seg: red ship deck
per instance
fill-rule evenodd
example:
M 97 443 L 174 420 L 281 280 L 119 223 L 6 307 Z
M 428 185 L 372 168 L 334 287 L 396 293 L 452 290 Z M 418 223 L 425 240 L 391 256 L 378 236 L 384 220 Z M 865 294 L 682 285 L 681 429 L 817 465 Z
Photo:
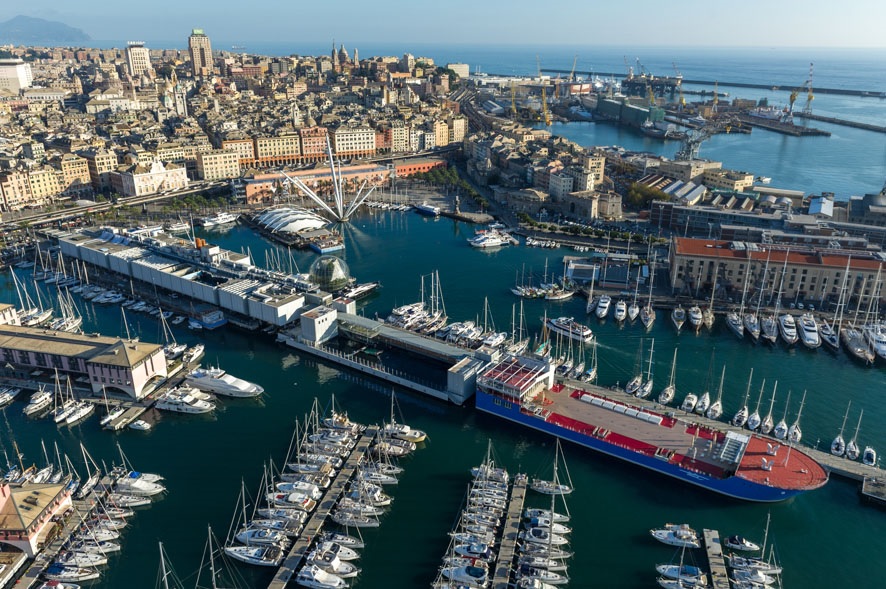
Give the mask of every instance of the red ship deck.
M 793 489 L 815 489 L 827 483 L 827 474 L 820 464 L 811 457 L 802 452 L 784 445 L 779 447 L 775 456 L 768 455 L 769 445 L 777 446 L 780 442 L 757 436 L 752 436 L 736 475 L 758 483 Z M 763 459 L 774 462 L 771 470 L 764 470 L 763 465 Z
M 827 482 L 827 474 L 816 461 L 801 451 L 781 446 L 774 457 L 768 453 L 770 443 L 774 446 L 779 443 L 745 431 L 731 430 L 724 424 L 715 428 L 710 421 L 700 416 L 686 416 L 694 421 L 640 409 L 641 401 L 620 393 L 594 388 L 594 394 L 557 385 L 535 399 L 541 408 L 540 415 L 550 422 L 565 428 L 602 439 L 609 443 L 650 456 L 654 456 L 693 471 L 720 478 L 735 474 L 752 481 L 788 489 L 814 489 Z M 586 395 L 625 407 L 632 407 L 641 411 L 640 417 L 582 400 Z M 660 423 L 643 419 L 644 414 L 662 418 Z M 764 457 L 770 463 L 768 471 L 762 467 Z

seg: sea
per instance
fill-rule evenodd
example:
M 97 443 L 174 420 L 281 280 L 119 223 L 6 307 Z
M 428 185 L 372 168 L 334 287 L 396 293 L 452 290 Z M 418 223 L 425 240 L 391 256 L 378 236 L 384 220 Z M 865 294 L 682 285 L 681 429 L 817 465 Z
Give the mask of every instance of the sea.
M 428 587 L 436 575 L 470 480 L 469 469 L 483 459 L 490 444 L 496 461 L 514 472 L 548 476 L 555 453 L 553 438 L 479 413 L 470 406 L 457 407 L 370 379 L 276 344 L 271 336 L 227 327 L 197 334 L 180 326 L 172 328 L 178 341 L 206 346 L 205 362 L 262 385 L 267 391 L 260 400 L 223 400 L 210 418 L 148 413 L 155 426 L 151 432 L 101 431 L 95 417 L 73 428 L 23 418 L 21 401 L 0 411 L 0 449 L 12 456 L 15 443 L 28 463 L 43 463 L 42 441 L 51 451 L 55 443 L 79 466 L 81 441 L 96 460 L 109 464 L 118 459 L 118 443 L 136 469 L 163 474 L 170 492 L 146 511 L 139 512 L 123 536 L 123 553 L 112 557 L 96 588 L 146 588 L 159 586 L 160 542 L 182 587 L 210 587 L 205 549 L 209 529 L 223 543 L 242 511 L 238 498 L 242 484 L 248 490 L 247 510 L 255 503 L 265 464 L 282 465 L 296 425 L 316 403 L 323 410 L 334 401 L 356 421 L 373 424 L 389 418 L 394 394 L 398 420 L 428 432 L 429 440 L 403 463 L 406 471 L 391 492 L 395 499 L 379 528 L 365 531 L 360 575 L 351 586 L 367 589 Z M 650 538 L 649 530 L 670 521 L 760 540 L 770 517 L 768 540 L 784 567 L 784 586 L 817 589 L 837 586 L 878 587 L 882 582 L 881 560 L 886 546 L 886 515 L 860 502 L 859 483 L 835 477 L 823 488 L 780 504 L 760 505 L 731 500 L 566 443 L 563 454 L 576 491 L 566 501 L 572 520 L 570 587 L 637 588 L 655 586 L 655 564 L 679 561 L 680 554 Z M 861 367 L 842 353 L 760 346 L 737 340 L 720 321 L 711 332 L 676 334 L 663 312 L 651 330 L 586 319 L 584 300 L 562 302 L 526 301 L 522 313 L 529 331 L 539 332 L 543 316 L 571 316 L 588 321 L 597 335 L 600 385 L 624 384 L 634 373 L 639 348 L 647 355 L 654 339 L 653 372 L 656 392 L 666 385 L 675 349 L 677 402 L 690 392 L 715 391 L 721 367 L 727 366 L 723 398 L 726 417 L 736 413 L 749 389 L 749 403 L 792 423 L 806 394 L 802 412 L 803 444 L 826 449 L 845 421 L 845 438 L 858 434 L 858 442 L 886 453 L 885 369 Z M 452 320 L 483 320 L 487 301 L 497 330 L 510 330 L 519 302 L 509 291 L 516 281 L 558 272 L 570 251 L 511 247 L 479 252 L 466 244 L 475 227 L 449 219 L 429 219 L 413 213 L 366 209 L 341 228 L 347 248 L 340 254 L 358 281 L 381 281 L 382 289 L 358 306 L 366 317 L 386 316 L 392 307 L 418 300 L 431 272 L 438 272 L 446 310 Z M 704 145 L 702 154 L 773 178 L 773 186 L 851 195 L 880 190 L 884 176 L 884 135 L 835 127 L 832 137 L 800 139 L 755 131 L 750 137 L 716 137 Z M 677 49 L 655 53 L 643 48 L 644 65 L 663 70 L 674 61 L 687 78 L 718 77 L 737 82 L 764 78 L 774 84 L 801 83 L 812 60 L 820 70 L 821 85 L 884 90 L 883 64 L 863 52 L 831 52 L 833 78 L 827 78 L 824 56 L 778 50 L 695 53 Z M 122 336 L 127 330 L 145 341 L 162 341 L 162 329 L 155 319 L 77 300 L 87 331 Z M 653 144 L 608 126 L 579 123 L 554 126 L 554 130 L 586 145 L 621 145 L 628 149 L 672 150 L 671 144 Z M 227 249 L 250 252 L 258 265 L 290 256 L 243 225 L 224 231 L 198 234 Z M 535 58 L 527 49 L 499 52 L 440 50 L 439 62 L 461 60 L 491 72 L 511 64 L 513 71 L 532 72 Z M 263 587 L 270 578 L 269 572 L 216 561 L 230 579 L 222 586 Z M 557 58 L 542 54 L 543 64 L 571 66 L 573 53 L 602 71 L 616 70 L 622 55 L 610 50 L 610 62 L 564 47 Z M 880 99 L 834 97 L 833 112 L 884 110 Z M 0 275 L 0 301 L 18 303 L 9 271 Z M 292 264 L 306 272 L 317 255 L 292 251 Z M 696 551 L 683 559 L 705 566 L 703 555 Z M 547 498 L 531 497 L 531 505 L 546 506 Z M 831 96 L 820 96 L 814 104 L 830 104 Z M 32 291 L 26 271 L 16 270 Z M 420 47 L 399 49 L 421 55 Z

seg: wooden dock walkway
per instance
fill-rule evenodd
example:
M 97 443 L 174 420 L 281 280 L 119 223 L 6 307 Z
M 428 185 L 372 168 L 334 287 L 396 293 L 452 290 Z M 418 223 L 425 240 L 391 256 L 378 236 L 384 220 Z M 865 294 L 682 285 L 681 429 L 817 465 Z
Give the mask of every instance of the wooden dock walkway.
M 308 552 L 311 545 L 321 531 L 330 512 L 337 503 L 357 468 L 361 459 L 367 452 L 370 445 L 376 437 L 378 432 L 377 428 L 369 428 L 363 433 L 346 461 L 321 500 L 318 506 L 304 527 L 269 585 L 267 589 L 283 589 L 296 573 Z
M 730 431 L 748 434 L 749 430 L 733 426 L 727 421 L 717 421 L 695 413 L 687 413 L 676 407 L 662 405 L 651 399 L 643 399 L 627 394 L 621 389 L 611 389 L 576 381 L 564 380 L 564 384 L 569 387 L 583 390 L 646 409 L 661 413 L 668 413 L 681 420 L 686 420 L 726 432 Z M 801 444 L 795 447 L 813 458 L 823 466 L 829 473 L 860 481 L 870 478 L 880 478 L 886 480 L 883 471 L 873 466 L 868 466 L 858 461 L 853 461 L 843 457 L 839 457 L 812 447 Z M 787 441 L 757 433 L 762 437 L 770 439 L 775 443 L 787 446 Z
M 495 573 L 493 578 L 492 589 L 508 589 L 510 582 L 510 577 L 513 565 L 522 514 L 527 488 L 528 480 L 526 474 L 517 474 L 514 479 L 506 515 L 506 520 L 502 533 L 502 539 L 499 548 L 498 557 L 494 569 Z
M 704 542 L 709 566 L 713 589 L 730 589 L 730 584 L 726 570 L 726 566 L 718 530 L 703 529 Z

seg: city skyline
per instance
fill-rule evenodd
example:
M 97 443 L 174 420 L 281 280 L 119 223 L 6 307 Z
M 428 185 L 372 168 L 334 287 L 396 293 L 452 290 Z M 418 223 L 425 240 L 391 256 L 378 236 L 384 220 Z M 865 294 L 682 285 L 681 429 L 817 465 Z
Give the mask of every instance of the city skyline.
M 857 0 L 850 11 L 837 4 L 815 6 L 795 0 L 769 4 L 754 2 L 739 8 L 694 0 L 687 1 L 673 11 L 651 0 L 637 0 L 631 3 L 606 5 L 566 0 L 539 25 L 539 5 L 525 1 L 479 4 L 458 0 L 443 5 L 422 7 L 400 0 L 388 0 L 370 14 L 350 0 L 344 0 L 336 6 L 333 20 L 326 5 L 279 5 L 263 0 L 250 4 L 252 16 L 228 0 L 213 3 L 210 11 L 205 1 L 185 4 L 163 0 L 141 5 L 112 5 L 94 0 L 85 0 L 74 5 L 58 0 L 47 0 L 34 8 L 12 5 L 0 9 L 0 21 L 22 14 L 57 21 L 79 28 L 99 42 L 133 37 L 155 43 L 174 41 L 179 47 L 192 28 L 204 28 L 211 37 L 230 43 L 288 42 L 314 45 L 334 38 L 360 45 L 395 40 L 403 43 L 497 45 L 551 45 L 574 44 L 605 46 L 621 45 L 654 46 L 886 48 L 878 24 L 886 15 L 886 6 L 872 0 Z M 602 26 L 598 23 L 614 23 L 618 26 Z

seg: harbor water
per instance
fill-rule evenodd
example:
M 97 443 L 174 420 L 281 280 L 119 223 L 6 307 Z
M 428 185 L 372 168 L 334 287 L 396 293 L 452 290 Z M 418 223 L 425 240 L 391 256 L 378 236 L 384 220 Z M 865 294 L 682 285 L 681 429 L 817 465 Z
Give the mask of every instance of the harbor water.
M 217 364 L 235 375 L 262 385 L 267 391 L 261 400 L 222 400 L 211 418 L 148 413 L 155 429 L 147 433 L 127 430 L 115 434 L 100 430 L 95 417 L 71 429 L 23 418 L 21 401 L 3 409 L 2 446 L 11 456 L 13 440 L 24 453 L 26 463 L 43 461 L 39 442 L 56 443 L 74 459 L 81 439 L 97 460 L 113 462 L 118 440 L 136 468 L 165 475 L 169 493 L 146 514 L 136 518 L 123 539 L 123 553 L 113 557 L 98 587 L 153 587 L 159 565 L 157 542 L 162 541 L 176 572 L 187 588 L 195 583 L 209 524 L 223 541 L 235 516 L 241 479 L 255 498 L 265 461 L 281 465 L 296 421 L 304 416 L 316 398 L 326 408 L 333 396 L 353 420 L 376 424 L 389 417 L 392 387 L 276 345 L 271 336 L 228 327 L 200 334 L 173 326 L 178 341 L 206 344 L 205 364 Z M 812 589 L 839 586 L 874 587 L 881 575 L 878 564 L 886 545 L 886 517 L 876 509 L 860 504 L 857 482 L 834 478 L 823 488 L 787 502 L 768 506 L 737 502 L 569 444 L 563 449 L 576 492 L 567 499 L 573 517 L 571 587 L 645 588 L 656 583 L 653 565 L 675 559 L 673 550 L 651 539 L 648 530 L 670 520 L 761 540 L 768 511 L 772 518 L 769 537 L 785 567 L 785 586 Z M 727 365 L 723 399 L 726 417 L 741 405 L 750 370 L 754 370 L 751 399 L 753 405 L 765 377 L 764 414 L 774 382 L 779 384 L 773 415 L 780 420 L 788 390 L 792 392 L 787 422 L 793 421 L 803 392 L 808 392 L 802 418 L 804 443 L 826 448 L 839 429 L 847 403 L 853 401 L 845 436 L 851 438 L 860 409 L 865 411 L 858 442 L 886 453 L 885 369 L 860 367 L 843 354 L 760 346 L 737 340 L 720 322 L 711 333 L 676 333 L 662 310 L 652 330 L 588 320 L 598 337 L 600 385 L 624 384 L 633 374 L 641 338 L 647 351 L 654 337 L 655 394 L 667 383 L 674 347 L 678 347 L 677 403 L 689 392 L 715 391 L 721 367 Z M 497 460 L 514 472 L 548 476 L 554 453 L 553 439 L 477 412 L 471 406 L 457 407 L 399 389 L 396 400 L 404 422 L 429 433 L 429 441 L 404 463 L 405 472 L 391 494 L 396 498 L 380 528 L 367 531 L 357 586 L 366 589 L 426 587 L 434 578 L 467 487 L 470 467 L 481 462 L 490 438 Z M 563 255 L 575 252 L 516 247 L 481 252 L 466 244 L 475 228 L 449 219 L 432 220 L 413 213 L 371 210 L 361 213 L 343 228 L 346 248 L 342 255 L 359 281 L 380 280 L 382 289 L 358 307 L 366 317 L 385 316 L 392 307 L 419 299 L 422 276 L 438 270 L 447 314 L 454 320 L 482 320 L 486 296 L 498 330 L 509 330 L 515 297 L 509 292 L 517 276 L 561 272 Z M 226 231 L 203 233 L 211 242 L 232 250 L 249 250 L 260 266 L 273 246 L 242 225 Z M 523 314 L 530 331 L 538 332 L 543 316 L 572 316 L 585 321 L 585 300 L 561 302 L 526 301 Z M 116 336 L 125 332 L 121 310 L 77 301 L 87 320 L 83 329 Z M 131 331 L 145 341 L 159 341 L 162 334 L 155 318 L 127 313 Z M 271 577 L 268 571 L 234 567 L 248 587 L 262 587 Z M 0 277 L 0 301 L 18 303 L 8 271 Z M 292 261 L 305 272 L 316 254 L 292 252 Z M 548 499 L 536 495 L 529 503 L 543 507 Z M 200 586 L 210 585 L 204 572 Z

